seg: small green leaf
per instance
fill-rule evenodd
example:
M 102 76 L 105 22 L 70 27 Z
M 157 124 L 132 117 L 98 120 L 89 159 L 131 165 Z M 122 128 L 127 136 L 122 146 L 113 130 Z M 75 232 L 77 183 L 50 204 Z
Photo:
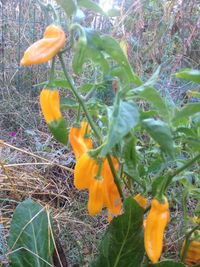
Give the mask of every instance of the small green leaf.
M 169 115 L 168 108 L 164 100 L 160 95 L 158 91 L 153 87 L 145 86 L 146 85 L 142 86 L 133 90 L 133 92 L 137 94 L 140 97 L 146 100 L 151 104 L 153 105 L 153 107 L 157 109 L 162 117 L 168 119 Z
M 61 97 L 60 102 L 60 108 L 63 109 L 68 109 L 68 108 L 72 109 L 76 109 L 78 106 L 77 102 L 75 100 L 68 97 Z
M 56 1 L 64 10 L 68 17 L 70 17 L 75 14 L 76 14 L 77 9 L 77 5 L 75 0 L 56 0 Z
M 196 102 L 198 103 L 190 103 L 185 106 L 180 110 L 177 110 L 172 121 L 176 123 L 180 121 L 180 123 L 182 119 L 187 118 L 188 118 L 196 113 L 199 113 L 200 111 L 200 103 Z
M 126 56 L 123 51 L 120 45 L 115 39 L 108 35 L 103 35 L 101 38 L 101 49 L 102 49 L 114 60 L 121 66 L 125 69 L 129 78 L 131 82 L 135 83 L 137 85 L 141 85 L 142 83 L 142 82 L 138 76 L 134 73 L 128 61 Z
M 142 124 L 143 126 L 152 138 L 160 145 L 161 149 L 165 152 L 171 157 L 175 156 L 174 155 L 174 144 L 171 132 L 167 124 L 164 122 L 160 120 L 150 119 L 146 119 L 142 121 Z
M 103 267 L 101 266 L 110 267 L 123 267 L 121 266 L 137 267 L 141 266 L 144 254 L 143 227 L 143 210 L 136 201 L 131 198 L 125 199 L 124 208 L 124 214 L 113 219 L 106 232 L 101 242 L 100 249 L 100 253 L 96 261 L 92 263 L 91 267 Z
M 86 83 L 84 84 L 79 87 L 79 91 L 85 93 L 90 91 L 94 86 L 95 85 L 90 83 Z
M 45 208 L 29 199 L 27 199 L 19 204 L 14 212 L 12 220 L 9 234 L 8 245 L 11 252 L 9 255 L 10 267 L 19 267 L 23 266 L 30 267 L 46 267 L 52 265 L 52 255 L 54 247 L 50 230 L 53 226 Z
M 163 261 L 156 264 L 150 264 L 149 267 L 185 267 L 187 266 L 182 263 L 169 260 L 165 260 L 167 261 Z
M 56 140 L 65 145 L 69 144 L 68 143 L 68 133 L 67 124 L 64 118 L 62 118 L 56 121 L 53 121 L 48 125 L 51 132 L 55 138 Z
M 56 79 L 58 80 L 54 80 L 53 83 L 54 83 L 56 87 L 67 88 L 65 89 L 70 89 L 71 87 L 68 81 L 66 80 Z
M 200 70 L 190 69 L 184 69 L 176 73 L 176 77 L 179 78 L 185 79 L 191 81 L 195 82 L 196 83 L 200 83 Z
M 125 135 L 138 124 L 139 118 L 139 114 L 138 109 L 134 102 L 132 102 L 120 101 L 120 102 L 114 105 L 114 108 L 109 110 L 110 111 L 109 126 L 108 135 L 104 146 L 101 152 L 101 155 L 104 156 L 113 148 L 113 146 L 120 142 Z
M 104 16 L 107 16 L 107 14 L 103 11 L 99 5 L 94 2 L 90 0 L 77 0 L 77 3 L 79 7 L 83 7 L 93 11 L 100 14 Z

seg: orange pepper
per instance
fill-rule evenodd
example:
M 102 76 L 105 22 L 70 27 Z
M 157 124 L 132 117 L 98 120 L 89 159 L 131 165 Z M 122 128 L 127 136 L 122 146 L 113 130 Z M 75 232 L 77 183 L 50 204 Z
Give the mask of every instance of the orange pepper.
M 40 103 L 43 115 L 47 124 L 49 124 L 53 121 L 57 121 L 62 118 L 62 115 L 60 109 L 60 100 L 59 91 L 46 88 L 42 90 L 40 94 Z
M 85 152 L 78 160 L 75 167 L 74 172 L 74 184 L 76 188 L 80 190 L 84 189 L 88 189 L 89 191 L 88 211 L 90 215 L 94 215 L 100 212 L 104 206 L 108 208 L 109 216 L 114 216 L 119 214 L 121 209 L 122 204 L 118 190 L 114 182 L 114 179 L 108 163 L 107 159 L 103 159 L 102 165 L 101 176 L 97 177 L 99 167 L 96 161 L 92 158 Z M 117 171 L 118 165 L 116 158 L 112 158 L 114 167 Z
M 156 263 L 159 259 L 161 255 L 163 246 L 163 240 L 164 232 L 170 217 L 169 209 L 169 205 L 167 199 L 165 199 L 164 203 L 160 203 L 157 199 L 153 199 L 151 204 L 151 208 L 146 220 L 146 225 L 144 229 L 144 239 L 145 249 L 148 256 L 152 263 Z
M 68 132 L 66 123 L 63 117 L 62 116 L 60 109 L 60 99 L 59 92 L 60 91 L 46 88 L 41 91 L 40 96 L 40 103 L 43 115 L 44 115 L 45 120 L 48 125 L 50 130 L 56 139 L 60 142 L 66 145 L 67 145 L 68 141 Z
M 81 156 L 81 155 L 88 151 L 86 150 L 92 149 L 92 140 L 91 138 L 87 138 L 85 137 L 86 131 L 88 135 L 90 131 L 90 129 L 89 125 L 87 122 L 83 121 L 82 123 L 81 121 L 81 126 L 80 128 L 74 127 L 70 128 L 69 137 L 70 142 L 74 152 L 77 161 Z
M 64 31 L 58 26 L 54 25 L 49 25 L 45 30 L 43 38 L 39 40 L 34 43 L 26 50 L 22 59 L 21 60 L 20 64 L 23 65 L 28 65 L 39 64 L 44 63 L 52 59 L 60 50 L 60 49 L 64 47 L 65 43 L 66 40 Z

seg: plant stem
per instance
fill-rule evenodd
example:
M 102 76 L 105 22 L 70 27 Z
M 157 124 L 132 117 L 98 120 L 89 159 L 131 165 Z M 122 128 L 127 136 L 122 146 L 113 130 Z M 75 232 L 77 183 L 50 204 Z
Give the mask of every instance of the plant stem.
M 107 156 L 106 155 L 111 171 L 114 178 L 114 181 L 116 185 L 120 195 L 121 199 L 124 200 L 123 192 L 122 191 L 119 181 L 119 179 L 116 172 L 113 164 L 112 159 L 109 153 Z
M 98 130 L 98 129 L 92 119 L 82 98 L 78 93 L 76 88 L 72 79 L 68 73 L 64 62 L 62 54 L 59 53 L 58 55 L 63 69 L 64 74 L 73 92 L 77 99 L 85 114 L 88 120 L 91 127 L 99 141 L 101 141 L 101 135 Z
M 174 177 L 186 169 L 192 165 L 198 160 L 200 159 L 200 154 L 198 154 L 198 155 L 194 157 L 194 158 L 189 161 L 184 165 L 176 170 L 171 174 L 169 174 L 164 185 L 163 190 L 164 192 L 168 186 L 171 182 L 173 178 Z

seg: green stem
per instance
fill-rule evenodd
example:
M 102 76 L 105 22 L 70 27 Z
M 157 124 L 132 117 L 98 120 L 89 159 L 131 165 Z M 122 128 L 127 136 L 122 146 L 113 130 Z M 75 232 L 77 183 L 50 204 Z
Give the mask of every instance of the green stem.
M 78 110 L 76 119 L 76 123 L 80 123 L 81 107 L 79 103 Z
M 114 177 L 114 181 L 116 185 L 120 195 L 121 199 L 124 200 L 124 196 L 120 185 L 119 179 L 115 170 L 112 160 L 111 156 L 108 154 L 107 157 L 108 162 L 113 176 Z
M 191 234 L 192 236 L 192 233 L 200 228 L 200 225 L 198 225 L 195 227 L 187 234 L 186 235 L 185 243 L 183 252 L 181 256 L 181 261 L 184 262 L 190 243 L 190 239 L 189 241 Z
M 48 86 L 52 87 L 51 86 L 53 85 L 55 70 L 55 57 L 53 57 L 51 64 L 50 72 L 49 77 L 49 79 Z
M 98 129 L 92 119 L 82 98 L 78 93 L 76 88 L 72 79 L 68 73 L 67 69 L 66 68 L 62 54 L 58 54 L 61 65 L 63 69 L 64 74 L 70 86 L 72 91 L 77 99 L 85 114 L 91 127 L 99 141 L 101 141 L 101 135 L 98 130 Z
M 200 154 L 198 154 L 198 155 L 194 157 L 194 158 L 189 161 L 184 165 L 176 170 L 171 174 L 169 174 L 163 187 L 163 190 L 161 191 L 165 192 L 166 189 L 171 182 L 173 178 L 174 177 L 186 169 L 192 165 L 198 160 L 200 159 Z

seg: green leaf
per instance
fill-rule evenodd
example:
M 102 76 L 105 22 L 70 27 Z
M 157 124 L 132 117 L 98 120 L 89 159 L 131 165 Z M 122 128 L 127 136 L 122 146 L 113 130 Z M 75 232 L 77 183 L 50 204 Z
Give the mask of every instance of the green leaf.
M 125 135 L 138 124 L 139 118 L 139 114 L 138 109 L 134 102 L 130 102 L 120 101 L 119 103 L 115 104 L 113 109 L 109 109 L 109 111 L 111 111 L 109 115 L 109 126 L 108 135 L 104 146 L 101 152 L 101 155 L 104 156 L 113 148 L 113 146 L 120 142 Z
M 200 103 L 189 103 L 180 110 L 176 111 L 176 112 L 172 120 L 174 123 L 175 121 L 175 123 L 180 121 L 180 123 L 182 119 L 187 118 L 188 118 L 196 113 L 200 112 Z
M 100 253 L 96 261 L 92 263 L 91 267 L 103 267 L 101 266 L 110 267 L 120 267 L 124 266 L 133 267 L 140 267 L 143 260 L 144 253 L 143 228 L 143 210 L 136 201 L 131 198 L 125 199 L 124 208 L 124 214 L 113 219 L 106 232 L 101 242 L 100 249 Z
M 50 227 L 52 228 L 53 226 L 45 208 L 30 199 L 26 199 L 26 200 L 19 204 L 14 212 L 11 224 L 9 235 L 8 243 L 9 249 L 13 252 L 9 255 L 10 267 L 20 267 L 24 266 L 29 267 L 43 267 L 52 266 L 52 255 L 54 247 L 50 231 Z
M 56 87 L 67 88 L 65 89 L 70 89 L 71 87 L 68 81 L 67 80 L 57 79 L 59 80 L 54 80 L 53 83 L 54 83 Z
M 63 109 L 68 109 L 68 108 L 72 109 L 76 109 L 78 106 L 77 102 L 75 100 L 68 97 L 61 97 L 60 102 L 60 108 Z
M 133 92 L 135 93 L 140 97 L 146 100 L 151 104 L 153 105 L 153 107 L 157 109 L 162 117 L 168 119 L 169 115 L 168 108 L 164 100 L 160 95 L 158 91 L 153 87 L 145 86 L 145 85 L 135 89 L 134 90 Z
M 161 149 L 165 152 L 171 157 L 173 158 L 174 154 L 174 144 L 171 132 L 167 124 L 164 122 L 160 120 L 150 119 L 146 119 L 142 121 L 142 124 L 143 126 L 152 138 L 160 145 Z
M 139 87 L 133 89 L 127 94 L 130 95 L 135 94 L 142 98 L 146 100 L 151 104 L 158 110 L 160 115 L 164 118 L 168 119 L 169 115 L 168 108 L 166 104 L 164 99 L 163 99 L 158 91 L 153 87 L 156 82 L 158 79 L 160 71 L 160 67 L 157 68 L 157 69 L 150 78 L 150 79 L 145 82 L 144 84 Z
M 75 0 L 56 0 L 57 4 L 59 4 L 64 10 L 68 17 L 70 17 L 75 14 L 76 14 L 77 9 L 77 5 Z
M 126 56 L 123 51 L 123 50 L 120 45 L 115 39 L 110 36 L 106 35 L 105 35 L 101 37 L 101 49 L 102 49 L 114 60 L 121 66 L 125 69 L 129 78 L 131 82 L 135 83 L 137 85 L 141 85 L 142 83 L 142 82 L 138 76 L 134 73 L 130 65 Z
M 79 87 L 79 91 L 84 93 L 89 92 L 93 87 L 94 89 L 94 84 L 90 83 L 86 83 L 84 84 Z
M 200 83 L 200 70 L 190 69 L 184 69 L 176 73 L 176 77 L 179 78 L 185 79 L 191 81 L 195 82 L 196 83 Z
M 78 0 L 77 3 L 79 7 L 83 7 L 93 11 L 100 14 L 104 16 L 108 16 L 107 15 L 101 8 L 101 7 L 94 2 L 90 0 Z
M 56 121 L 53 121 L 49 124 L 48 125 L 51 132 L 55 138 L 56 140 L 65 145 L 69 144 L 68 143 L 68 133 L 67 124 L 64 118 L 62 118 Z
M 150 264 L 149 267 L 185 267 L 187 266 L 182 263 L 169 260 L 165 260 L 167 261 L 163 261 L 156 264 Z

